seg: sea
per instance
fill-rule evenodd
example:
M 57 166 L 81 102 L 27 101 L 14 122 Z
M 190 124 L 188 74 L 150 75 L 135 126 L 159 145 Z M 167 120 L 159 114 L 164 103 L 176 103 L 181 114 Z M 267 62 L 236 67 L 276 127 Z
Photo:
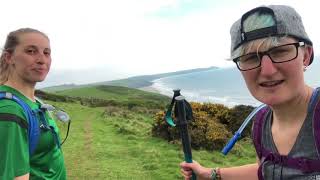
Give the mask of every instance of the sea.
M 227 105 L 225 106 L 232 107 L 241 104 L 248 105 L 257 106 L 261 104 L 251 96 L 240 73 L 235 67 L 232 68 L 219 68 L 205 71 L 173 76 L 157 79 L 153 81 L 152 89 L 156 89 L 160 93 L 169 96 L 173 96 L 173 89 L 180 89 L 182 94 L 188 101 L 199 102 L 217 103 Z M 320 64 L 319 60 L 313 63 L 307 70 L 305 73 L 305 79 L 307 84 L 313 87 L 320 87 Z

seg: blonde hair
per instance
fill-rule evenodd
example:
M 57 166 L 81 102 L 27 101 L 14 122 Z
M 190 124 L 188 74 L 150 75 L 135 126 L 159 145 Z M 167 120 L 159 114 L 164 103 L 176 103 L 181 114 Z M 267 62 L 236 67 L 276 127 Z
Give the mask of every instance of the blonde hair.
M 0 60 L 0 84 L 4 84 L 7 80 L 8 81 L 9 76 L 11 73 L 12 69 L 6 61 L 6 59 L 5 54 L 7 53 L 12 54 L 15 50 L 16 46 L 19 45 L 19 36 L 26 33 L 37 33 L 41 34 L 47 38 L 49 40 L 48 36 L 42 32 L 38 30 L 30 28 L 23 28 L 16 30 L 9 33 L 7 36 L 5 44 L 1 53 Z
M 288 36 L 277 37 L 273 36 L 274 37 L 269 37 L 261 39 L 251 41 L 242 45 L 234 51 L 233 55 L 232 55 L 231 59 L 238 57 L 245 54 L 249 52 L 254 52 L 254 51 L 258 50 L 256 49 L 253 51 L 253 47 L 255 47 L 254 45 L 259 42 L 259 44 L 258 48 L 262 46 L 263 45 L 267 47 L 272 47 L 280 45 L 280 43 L 284 38 L 288 38 Z

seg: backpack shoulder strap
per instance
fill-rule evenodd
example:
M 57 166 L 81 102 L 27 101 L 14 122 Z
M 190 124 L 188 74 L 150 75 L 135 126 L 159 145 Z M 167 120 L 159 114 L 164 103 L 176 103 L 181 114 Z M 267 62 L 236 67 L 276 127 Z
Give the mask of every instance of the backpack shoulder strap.
M 29 105 L 22 100 L 17 96 L 11 93 L 7 92 L 0 92 L 0 99 L 8 99 L 13 101 L 20 105 L 24 111 L 25 116 L 27 117 L 28 125 L 28 136 L 29 150 L 29 154 L 32 155 L 38 143 L 39 138 L 40 134 L 40 130 L 38 121 L 36 115 L 29 106 Z
M 320 157 L 320 98 L 317 98 L 318 93 L 319 95 L 320 89 L 320 88 L 316 88 L 318 89 L 315 89 L 315 93 L 313 93 L 311 102 L 312 101 L 314 101 L 315 105 L 313 117 L 313 121 L 314 131 L 315 142 L 318 154 L 319 159 Z
M 253 128 L 252 132 L 253 136 L 253 143 L 255 147 L 259 160 L 261 160 L 263 153 L 262 137 L 262 130 L 264 122 L 266 118 L 266 116 L 269 110 L 269 108 L 270 107 L 266 106 L 264 107 L 258 111 L 255 117 L 255 119 L 253 123 Z M 258 169 L 258 178 L 259 180 L 263 180 L 264 179 L 262 173 L 262 168 L 261 163 Z
M 22 118 L 16 115 L 9 113 L 0 113 L 0 121 L 6 121 L 13 122 L 17 123 L 20 127 L 24 129 L 28 129 L 28 123 Z M 0 97 L 0 101 L 2 99 L 4 99 Z
M 262 142 L 262 130 L 264 122 L 266 118 L 266 116 L 269 110 L 270 109 L 266 106 L 257 112 L 253 125 L 253 132 L 252 130 L 253 136 L 253 141 L 257 154 L 259 158 L 260 160 L 262 156 L 262 149 L 263 151 Z

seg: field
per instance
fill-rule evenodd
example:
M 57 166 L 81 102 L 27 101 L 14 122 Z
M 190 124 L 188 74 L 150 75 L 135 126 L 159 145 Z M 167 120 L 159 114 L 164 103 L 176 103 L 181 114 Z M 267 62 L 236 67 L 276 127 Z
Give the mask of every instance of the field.
M 179 163 L 183 161 L 183 154 L 181 145 L 177 144 L 171 144 L 161 138 L 152 137 L 151 131 L 153 120 L 153 111 L 148 107 L 148 102 L 145 107 L 142 101 L 149 102 L 152 96 L 141 96 L 139 93 L 145 94 L 145 92 L 135 91 L 130 91 L 130 97 L 121 97 L 117 98 L 117 96 L 110 97 L 117 101 L 126 101 L 134 97 L 138 97 L 141 103 L 139 107 L 117 106 L 93 107 L 84 106 L 77 102 L 58 102 L 46 101 L 68 112 L 72 119 L 71 127 L 67 141 L 62 146 L 64 153 L 67 170 L 68 179 L 141 179 L 160 180 L 183 179 L 180 174 Z M 193 159 L 208 167 L 223 167 L 246 164 L 255 162 L 255 153 L 250 142 L 246 141 L 240 142 L 235 151 L 231 151 L 228 156 L 224 156 L 218 151 L 211 152 L 203 150 L 193 150 Z M 97 97 L 106 99 L 111 95 L 96 89 L 86 89 L 81 95 L 80 90 L 74 92 L 73 95 L 79 97 L 90 94 L 98 94 L 94 91 L 100 91 Z M 67 124 L 58 123 L 62 140 L 67 132 Z M 65 95 L 71 92 L 61 92 L 57 94 L 63 94 Z M 159 96 L 153 96 L 156 98 L 162 98 Z M 169 100 L 163 96 L 163 100 Z

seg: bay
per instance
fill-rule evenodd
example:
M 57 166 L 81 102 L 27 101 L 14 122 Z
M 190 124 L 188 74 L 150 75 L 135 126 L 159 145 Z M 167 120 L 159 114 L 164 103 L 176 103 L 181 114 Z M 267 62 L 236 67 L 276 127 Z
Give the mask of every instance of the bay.
M 238 68 L 232 67 L 234 68 L 222 68 L 199 72 L 180 75 L 172 76 L 167 77 L 154 80 L 152 87 L 162 94 L 169 96 L 173 96 L 173 89 L 181 89 L 181 94 L 186 97 L 187 101 L 218 103 L 223 104 L 230 107 L 240 104 L 251 105 L 256 106 L 262 103 L 254 99 L 251 95 L 247 89 L 244 81 L 241 74 L 237 69 Z M 307 84 L 313 87 L 320 87 L 320 81 L 319 79 L 320 75 L 320 65 L 319 58 L 314 60 L 312 65 L 308 67 L 307 71 L 305 73 L 305 80 Z

